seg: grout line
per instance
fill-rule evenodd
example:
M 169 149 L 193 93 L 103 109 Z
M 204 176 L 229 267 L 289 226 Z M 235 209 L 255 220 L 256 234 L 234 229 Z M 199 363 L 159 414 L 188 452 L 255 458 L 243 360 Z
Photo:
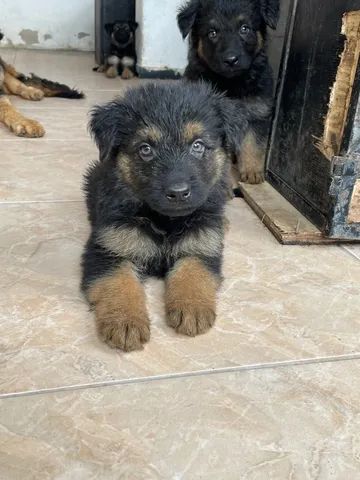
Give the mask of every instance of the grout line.
M 137 377 L 125 379 L 64 386 L 60 387 L 48 388 L 18 392 L 0 394 L 0 400 L 5 399 L 40 395 L 54 393 L 70 392 L 92 388 L 110 387 L 137 384 L 149 383 L 166 380 L 181 379 L 229 373 L 235 373 L 259 370 L 272 369 L 282 367 L 289 367 L 320 364 L 356 360 L 360 360 L 360 353 L 348 354 L 335 356 L 311 358 L 304 359 L 273 362 L 254 364 L 250 364 L 241 366 L 227 367 L 215 369 L 209 369 L 169 374 L 156 375 L 143 377 Z
M 340 245 L 343 250 L 344 250 L 351 256 L 359 261 L 360 261 L 360 256 L 359 256 L 355 253 L 348 247 L 344 245 Z
M 28 200 L 8 201 L 9 202 L 0 201 L 0 207 L 4 205 L 8 205 L 29 204 L 45 204 L 72 203 L 83 203 L 83 200 L 77 200 L 73 199 L 75 200 Z

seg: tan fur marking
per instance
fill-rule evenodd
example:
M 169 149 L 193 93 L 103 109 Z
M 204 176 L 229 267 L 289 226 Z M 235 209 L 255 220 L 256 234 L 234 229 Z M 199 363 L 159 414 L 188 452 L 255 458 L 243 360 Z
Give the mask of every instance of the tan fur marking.
M 154 125 L 149 126 L 141 129 L 137 131 L 137 136 L 141 137 L 144 141 L 149 141 L 155 143 L 159 142 L 161 141 L 163 137 L 162 133 L 160 129 Z
M 246 22 L 246 17 L 243 15 L 238 15 L 240 16 L 236 17 L 236 21 L 240 23 L 241 21 L 242 23 Z
M 134 185 L 134 177 L 131 168 L 131 157 L 125 154 L 121 153 L 117 156 L 117 161 L 118 167 L 126 183 L 130 185 Z
M 8 64 L 4 62 L 3 63 L 3 64 L 7 73 L 8 73 L 16 78 L 20 75 L 19 74 L 13 66 Z
M 0 122 L 4 123 L 6 126 L 18 136 L 34 138 L 38 137 L 42 137 L 45 133 L 44 129 L 37 121 L 29 119 L 25 117 L 21 114 L 11 105 L 10 100 L 6 97 L 0 97 Z
M 259 51 L 264 48 L 264 39 L 260 31 L 257 31 L 257 50 L 255 51 L 259 52 Z
M 207 61 L 204 52 L 204 48 L 202 39 L 200 39 L 198 43 L 198 47 L 197 52 L 199 57 L 207 63 Z
M 143 348 L 143 344 L 149 340 L 150 336 L 150 325 L 145 302 L 145 292 L 130 262 L 127 262 L 110 275 L 97 280 L 87 291 L 88 298 L 90 302 L 94 307 L 98 332 L 100 336 L 109 346 L 127 351 L 138 350 Z
M 44 98 L 44 93 L 40 90 L 31 86 L 27 86 L 20 81 L 16 78 L 7 72 L 5 72 L 4 82 L 9 91 L 13 94 L 21 97 L 28 100 L 38 101 Z
M 174 256 L 184 255 L 191 256 L 203 255 L 206 256 L 215 256 L 221 253 L 223 242 L 223 232 L 208 228 L 205 228 L 196 233 L 189 234 L 176 244 L 173 250 Z
M 121 78 L 125 80 L 132 79 L 135 77 L 134 73 L 127 67 L 125 67 L 122 73 Z
M 166 286 L 166 301 L 167 323 L 179 333 L 191 336 L 204 333 L 212 327 L 215 321 L 216 315 L 216 292 L 219 285 L 219 280 L 207 270 L 198 258 L 190 257 L 178 261 L 174 268 L 167 277 Z
M 256 184 L 260 183 L 264 181 L 265 146 L 256 139 L 255 133 L 251 130 L 249 130 L 242 143 L 240 152 L 237 158 L 240 177 L 240 181 L 245 183 Z
M 183 136 L 185 143 L 189 143 L 199 138 L 203 135 L 204 131 L 204 126 L 201 122 L 197 122 L 193 121 L 185 124 L 183 128 Z
M 159 248 L 155 242 L 135 227 L 127 227 L 123 226 L 118 228 L 112 227 L 108 227 L 102 230 L 98 237 L 98 241 L 105 249 L 114 254 L 127 259 L 140 263 L 146 263 L 159 254 Z
M 118 74 L 117 66 L 111 66 L 106 70 L 105 75 L 109 78 L 115 78 L 119 75 Z

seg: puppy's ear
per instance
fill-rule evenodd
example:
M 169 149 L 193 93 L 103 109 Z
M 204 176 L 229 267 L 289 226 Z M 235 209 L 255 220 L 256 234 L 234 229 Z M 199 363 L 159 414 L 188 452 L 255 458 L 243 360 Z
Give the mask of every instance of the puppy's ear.
M 119 101 L 116 100 L 103 106 L 95 106 L 91 111 L 91 115 L 89 123 L 89 128 L 91 135 L 94 139 L 98 147 L 100 155 L 100 161 L 104 161 L 111 158 L 116 154 L 121 142 L 122 133 L 121 125 L 125 122 L 126 114 L 124 105 Z
M 130 28 L 135 31 L 138 27 L 138 23 L 134 21 L 130 21 L 129 24 Z
M 261 14 L 266 24 L 271 28 L 275 30 L 279 19 L 280 9 L 280 0 L 260 0 L 260 6 Z
M 114 23 L 108 23 L 106 24 L 105 25 L 105 30 L 108 35 L 111 35 L 113 31 Z
M 188 36 L 195 23 L 197 15 L 201 5 L 201 0 L 190 0 L 180 8 L 178 14 L 177 19 L 179 28 L 184 39 Z

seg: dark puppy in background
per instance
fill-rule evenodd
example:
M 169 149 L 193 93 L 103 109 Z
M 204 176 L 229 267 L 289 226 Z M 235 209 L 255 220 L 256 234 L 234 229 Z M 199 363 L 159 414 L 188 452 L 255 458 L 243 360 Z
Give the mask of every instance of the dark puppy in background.
M 124 79 L 130 79 L 136 76 L 136 68 L 137 58 L 135 46 L 135 32 L 138 26 L 137 22 L 125 22 L 117 21 L 113 23 L 105 25 L 105 29 L 111 40 L 110 51 L 105 60 L 105 64 L 99 67 L 95 67 L 93 71 L 104 72 L 108 78 L 114 78 L 119 75 Z
M 267 27 L 276 29 L 279 13 L 279 0 L 190 0 L 180 10 L 178 16 L 178 24 L 184 38 L 190 35 L 188 63 L 185 73 L 187 79 L 195 81 L 202 79 L 209 82 L 221 92 L 225 92 L 228 97 L 239 100 L 249 105 L 253 112 L 258 108 L 258 114 L 252 123 L 241 147 L 241 151 L 234 152 L 240 175 L 240 180 L 249 183 L 261 183 L 264 178 L 264 163 L 269 127 L 274 86 L 273 75 L 266 53 L 266 35 Z
M 94 164 L 87 173 L 85 186 L 89 219 L 92 229 L 82 260 L 83 273 L 82 288 L 95 313 L 98 332 L 105 342 L 126 351 L 140 349 L 150 336 L 150 326 L 142 280 L 149 276 L 166 277 L 166 322 L 180 333 L 191 336 L 204 333 L 215 323 L 216 292 L 220 283 L 224 232 L 225 226 L 224 207 L 227 200 L 230 164 L 226 151 L 236 148 L 247 128 L 247 115 L 221 95 L 214 93 L 209 85 L 202 83 L 177 82 L 171 85 L 151 84 L 128 91 L 123 98 L 94 109 L 90 126 L 100 151 L 100 161 Z

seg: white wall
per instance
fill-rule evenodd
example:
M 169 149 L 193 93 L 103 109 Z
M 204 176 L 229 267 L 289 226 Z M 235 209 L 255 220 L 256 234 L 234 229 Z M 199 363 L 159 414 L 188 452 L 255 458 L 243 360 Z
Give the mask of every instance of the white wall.
M 5 36 L 0 45 L 4 47 L 14 46 L 24 48 L 65 49 L 94 50 L 94 0 L 0 0 L 0 27 Z
M 139 25 L 137 36 L 139 58 L 138 59 L 139 66 L 151 70 L 162 70 L 167 68 L 182 72 L 187 64 L 187 42 L 183 41 L 176 20 L 178 6 L 184 3 L 184 0 L 137 0 L 136 5 L 137 5 L 136 12 Z

